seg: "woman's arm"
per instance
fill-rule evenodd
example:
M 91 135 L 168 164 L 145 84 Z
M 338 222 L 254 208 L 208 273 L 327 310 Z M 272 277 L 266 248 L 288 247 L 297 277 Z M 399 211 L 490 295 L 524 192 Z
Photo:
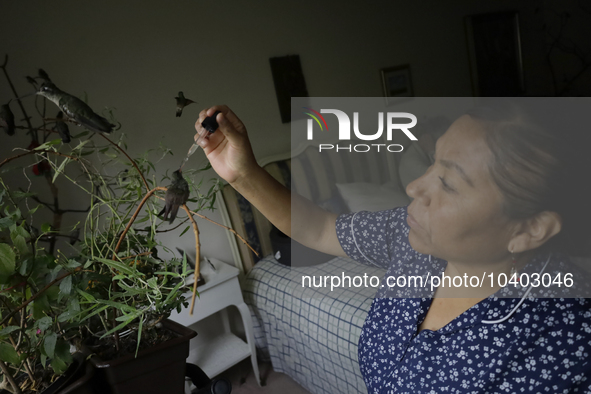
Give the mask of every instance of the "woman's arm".
M 346 256 L 337 238 L 335 227 L 337 215 L 323 210 L 310 201 L 288 190 L 257 164 L 243 122 L 226 106 L 216 106 L 202 111 L 195 127 L 199 134 L 204 132 L 201 123 L 207 116 L 212 116 L 217 110 L 222 112 L 216 116 L 220 131 L 201 139 L 200 144 L 215 171 L 252 204 L 272 223 L 281 231 L 307 247 L 326 253 L 339 256 Z

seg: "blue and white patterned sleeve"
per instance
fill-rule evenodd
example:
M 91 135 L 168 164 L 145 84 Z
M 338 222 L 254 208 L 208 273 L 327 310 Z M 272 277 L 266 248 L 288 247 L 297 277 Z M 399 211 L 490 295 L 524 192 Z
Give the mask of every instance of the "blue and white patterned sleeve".
M 365 264 L 372 265 L 387 269 L 398 254 L 401 246 L 408 245 L 408 227 L 406 223 L 407 211 L 406 207 L 400 207 L 396 209 L 376 212 L 369 212 L 365 211 L 340 215 L 336 222 L 336 230 L 338 239 L 343 249 L 348 256 L 357 261 Z

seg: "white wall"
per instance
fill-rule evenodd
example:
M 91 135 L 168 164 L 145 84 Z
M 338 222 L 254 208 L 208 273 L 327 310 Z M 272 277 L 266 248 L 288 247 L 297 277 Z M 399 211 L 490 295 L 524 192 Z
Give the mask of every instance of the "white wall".
M 544 37 L 541 29 L 542 19 L 534 13 L 537 1 L 388 1 L 359 2 L 343 1 L 302 2 L 298 1 L 210 2 L 182 0 L 171 2 L 148 0 L 120 1 L 24 0 L 17 2 L 2 2 L 0 34 L 3 39 L 0 52 L 10 55 L 9 69 L 21 94 L 31 90 L 23 78 L 42 66 L 61 89 L 76 95 L 87 93 L 94 108 L 113 106 L 127 136 L 132 156 L 163 142 L 174 150 L 175 156 L 161 163 L 158 170 L 176 167 L 192 141 L 193 125 L 200 109 L 213 104 L 226 103 L 241 117 L 248 127 L 256 155 L 260 158 L 289 150 L 289 124 L 281 124 L 268 58 L 299 53 L 310 96 L 382 96 L 379 68 L 410 63 L 416 96 L 468 96 L 472 93 L 463 17 L 470 14 L 515 9 L 521 12 L 524 60 L 529 95 L 551 94 L 550 77 L 544 67 Z M 227 261 L 231 259 L 224 232 L 201 220 L 203 252 Z M 179 90 L 200 103 L 188 107 L 181 118 L 174 118 L 174 97 Z M 169 239 L 190 249 L 193 241 L 190 231 L 179 242 L 173 234 Z M 0 102 L 10 99 L 7 85 L 0 75 Z M 13 141 L 2 135 L 1 157 L 6 157 Z M 203 155 L 198 151 L 187 166 L 201 162 Z M 220 220 L 217 212 L 209 217 Z

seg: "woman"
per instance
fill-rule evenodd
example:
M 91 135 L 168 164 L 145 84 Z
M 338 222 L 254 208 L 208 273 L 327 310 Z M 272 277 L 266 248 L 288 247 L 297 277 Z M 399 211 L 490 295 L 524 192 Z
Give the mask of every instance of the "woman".
M 225 105 L 203 110 L 196 125 L 198 131 L 205 116 L 221 111 L 217 118 L 221 131 L 200 142 L 215 171 L 254 205 L 279 229 L 304 245 L 328 253 L 378 265 L 388 269 L 386 277 L 412 273 L 424 277 L 492 277 L 492 284 L 465 287 L 439 286 L 430 294 L 413 289 L 405 293 L 385 286 L 380 289 L 368 314 L 359 343 L 360 368 L 370 393 L 467 392 L 591 392 L 591 364 L 588 360 L 591 346 L 591 310 L 586 298 L 574 298 L 586 287 L 581 273 L 573 271 L 567 254 L 587 246 L 589 210 L 586 205 L 588 179 L 581 178 L 585 157 L 563 148 L 568 137 L 547 130 L 573 130 L 578 124 L 571 116 L 569 125 L 551 115 L 540 125 L 531 114 L 545 115 L 557 112 L 525 110 L 514 106 L 480 107 L 457 119 L 437 142 L 434 163 L 423 176 L 408 185 L 407 194 L 414 199 L 410 206 L 376 213 L 362 212 L 338 216 L 327 212 L 284 188 L 256 164 L 243 123 Z M 575 286 L 531 287 L 517 283 L 501 286 L 497 277 L 532 278 L 545 274 L 563 280 L 568 273 Z

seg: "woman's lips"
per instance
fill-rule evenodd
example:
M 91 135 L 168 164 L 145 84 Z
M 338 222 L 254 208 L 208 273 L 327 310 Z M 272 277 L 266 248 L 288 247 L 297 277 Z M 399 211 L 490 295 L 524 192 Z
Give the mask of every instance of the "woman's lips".
M 419 224 L 410 213 L 409 213 L 407 217 L 407 222 L 408 224 L 411 228 L 422 229 L 422 228 Z

